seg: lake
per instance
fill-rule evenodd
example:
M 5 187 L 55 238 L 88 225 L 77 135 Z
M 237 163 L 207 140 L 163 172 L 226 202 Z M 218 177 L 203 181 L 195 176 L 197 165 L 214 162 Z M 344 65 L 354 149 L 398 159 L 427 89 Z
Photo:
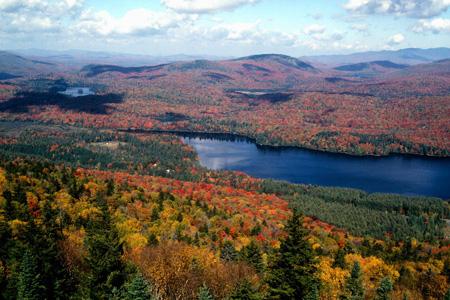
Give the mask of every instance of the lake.
M 73 87 L 71 88 L 67 88 L 65 91 L 59 92 L 61 94 L 72 97 L 82 97 L 96 94 L 88 87 Z
M 235 170 L 242 171 L 254 177 L 279 179 L 297 183 L 356 188 L 371 192 L 395 193 L 407 195 L 420 195 L 435 196 L 447 199 L 450 198 L 450 158 L 433 158 L 405 155 L 393 155 L 385 157 L 362 157 L 322 152 L 296 148 L 284 148 L 262 147 L 258 146 L 249 139 L 224 135 L 218 135 L 213 138 L 209 135 L 186 134 L 181 136 L 184 142 L 194 147 L 198 154 L 202 165 L 208 168 L 216 170 Z

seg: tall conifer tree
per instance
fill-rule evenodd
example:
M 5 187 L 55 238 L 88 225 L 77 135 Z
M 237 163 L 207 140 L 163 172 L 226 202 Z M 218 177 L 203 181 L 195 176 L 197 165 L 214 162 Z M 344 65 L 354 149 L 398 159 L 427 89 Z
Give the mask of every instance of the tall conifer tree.
M 281 243 L 279 251 L 275 255 L 271 264 L 270 264 L 267 282 L 269 286 L 269 299 L 292 299 L 303 300 L 315 293 L 318 288 L 319 281 L 316 276 L 317 269 L 315 256 L 312 248 L 307 240 L 308 234 L 302 223 L 303 217 L 298 211 L 294 210 L 292 217 L 288 222 L 286 228 L 288 236 Z

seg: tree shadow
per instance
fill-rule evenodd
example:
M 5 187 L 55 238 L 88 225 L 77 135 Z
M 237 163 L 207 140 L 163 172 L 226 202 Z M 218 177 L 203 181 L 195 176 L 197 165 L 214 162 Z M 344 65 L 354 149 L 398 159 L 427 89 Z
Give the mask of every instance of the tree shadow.
M 99 95 L 90 95 L 79 97 L 71 97 L 56 93 L 21 92 L 4 102 L 0 103 L 0 112 L 25 113 L 29 112 L 30 106 L 46 106 L 55 105 L 62 109 L 93 114 L 108 114 L 108 110 L 112 107 L 107 104 L 123 103 L 123 95 L 110 93 L 111 94 Z

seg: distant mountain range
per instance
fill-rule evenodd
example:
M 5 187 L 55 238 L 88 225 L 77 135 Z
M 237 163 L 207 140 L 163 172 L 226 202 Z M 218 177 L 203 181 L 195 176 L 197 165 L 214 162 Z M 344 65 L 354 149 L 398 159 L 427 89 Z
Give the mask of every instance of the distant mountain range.
M 450 59 L 450 48 L 420 49 L 411 48 L 395 51 L 385 51 L 358 53 L 346 55 L 320 56 L 297 58 L 280 54 L 262 54 L 230 59 L 220 59 L 216 57 L 175 56 L 159 57 L 140 55 L 73 50 L 67 51 L 27 50 L 21 50 L 22 55 L 4 51 L 0 51 L 0 80 L 13 79 L 18 76 L 24 76 L 37 73 L 64 72 L 82 73 L 90 77 L 109 72 L 129 74 L 135 78 L 146 76 L 152 80 L 161 79 L 176 74 L 190 72 L 193 80 L 227 83 L 231 85 L 250 81 L 257 85 L 266 85 L 276 81 L 278 85 L 286 87 L 296 86 L 301 82 L 322 79 L 326 79 L 325 84 L 336 84 L 364 78 L 378 78 L 408 74 L 413 76 L 426 70 L 427 74 L 441 72 L 444 64 L 432 63 Z M 419 66 L 413 70 L 412 66 Z
M 162 56 L 144 55 L 124 53 L 104 52 L 98 51 L 70 50 L 60 51 L 36 49 L 26 49 L 22 50 L 12 50 L 8 52 L 35 59 L 38 59 L 63 64 L 70 67 L 78 67 L 90 64 L 115 64 L 127 67 L 133 67 L 145 65 L 150 65 L 168 63 L 178 61 L 189 61 L 201 59 L 216 60 L 226 59 L 231 57 L 223 57 L 203 55 L 178 55 Z
M 94 51 L 76 50 L 69 50 L 59 51 L 36 49 L 27 49 L 23 50 L 12 50 L 7 52 L 28 58 L 31 60 L 44 61 L 57 64 L 63 64 L 69 67 L 80 67 L 90 64 L 105 64 L 120 65 L 126 67 L 134 67 L 146 65 L 153 65 L 169 63 L 180 61 L 209 60 L 214 61 L 232 59 L 232 57 L 203 55 L 173 55 L 165 56 L 145 55 Z M 310 65 L 320 65 L 332 68 L 344 65 L 372 62 L 379 62 L 388 61 L 396 64 L 405 65 L 412 65 L 431 62 L 450 58 L 450 48 L 441 47 L 428 49 L 412 48 L 390 51 L 392 50 L 362 52 L 344 55 L 330 55 L 304 56 L 298 57 L 298 60 Z M 267 59 L 271 54 L 250 55 L 248 58 L 259 60 Z M 280 55 L 285 61 L 290 56 Z
M 383 60 L 385 61 L 377 61 L 360 63 L 347 65 L 343 65 L 338 67 L 333 68 L 336 70 L 343 71 L 361 71 L 369 69 L 381 68 L 388 69 L 403 69 L 408 67 L 408 65 L 402 64 L 397 64 L 390 61 L 389 61 Z
M 333 55 L 305 56 L 299 58 L 312 63 L 318 63 L 334 67 L 346 64 L 354 64 L 372 61 L 389 61 L 398 64 L 407 64 L 412 65 L 424 63 L 450 58 L 450 48 L 439 48 L 424 49 L 416 48 L 410 48 L 391 51 L 387 50 L 383 51 L 378 51 L 362 52 L 345 55 Z
M 56 69 L 57 67 L 55 64 L 45 61 L 26 58 L 9 52 L 4 51 L 0 51 L 0 73 L 2 73 L 2 79 L 9 79 L 14 78 L 18 76 L 25 75 L 30 73 L 39 72 L 45 73 L 52 70 Z

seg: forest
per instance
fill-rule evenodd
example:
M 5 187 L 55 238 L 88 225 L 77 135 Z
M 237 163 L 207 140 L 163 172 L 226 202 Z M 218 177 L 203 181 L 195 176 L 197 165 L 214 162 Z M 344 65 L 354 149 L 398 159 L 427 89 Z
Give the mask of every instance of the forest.
M 438 198 L 405 196 L 386 194 L 369 194 L 360 190 L 323 187 L 252 178 L 243 173 L 227 171 L 210 171 L 200 166 L 196 153 L 176 136 L 165 134 L 146 134 L 30 122 L 0 122 L 0 299 L 11 299 L 449 299 L 450 253 L 449 232 L 445 220 L 449 218 L 450 210 L 448 202 Z
M 450 93 L 448 71 L 450 63 L 445 61 L 400 68 L 387 61 L 371 62 L 377 68 L 370 74 L 312 67 L 302 67 L 305 63 L 297 59 L 278 55 L 244 57 L 235 60 L 178 62 L 155 66 L 125 67 L 110 65 L 88 65 L 80 70 L 2 81 L 0 88 L 0 117 L 4 120 L 30 120 L 97 128 L 215 132 L 244 135 L 255 140 L 260 145 L 301 147 L 357 155 L 388 155 L 392 153 L 403 153 L 432 156 L 447 157 L 450 149 L 448 92 Z M 96 95 L 72 99 L 53 93 L 64 86 L 86 86 L 96 91 Z

